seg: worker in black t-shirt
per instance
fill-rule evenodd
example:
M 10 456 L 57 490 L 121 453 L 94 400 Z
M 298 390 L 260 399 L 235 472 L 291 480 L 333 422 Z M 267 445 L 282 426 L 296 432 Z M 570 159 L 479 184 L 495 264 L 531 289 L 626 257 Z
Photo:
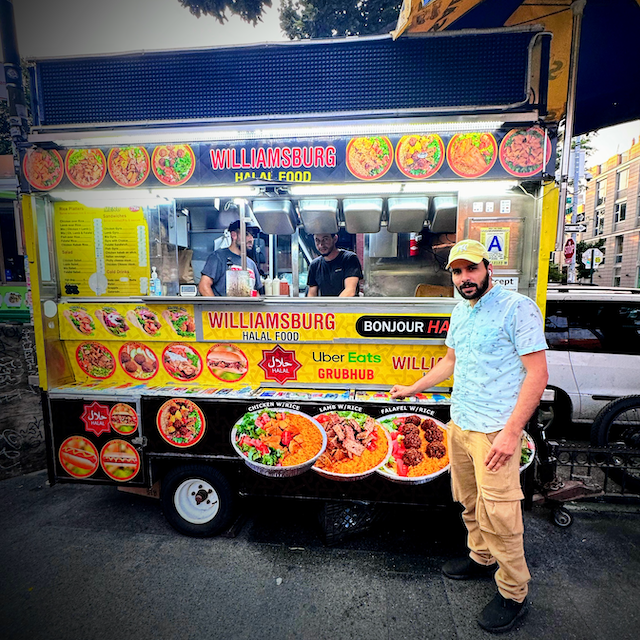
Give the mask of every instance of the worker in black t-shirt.
M 308 297 L 323 296 L 330 296 L 351 297 L 358 296 L 359 281 L 363 276 L 360 262 L 356 254 L 350 251 L 338 249 L 336 245 L 338 238 L 338 234 L 315 234 L 314 239 L 317 250 L 321 255 L 310 263 L 308 277 Z

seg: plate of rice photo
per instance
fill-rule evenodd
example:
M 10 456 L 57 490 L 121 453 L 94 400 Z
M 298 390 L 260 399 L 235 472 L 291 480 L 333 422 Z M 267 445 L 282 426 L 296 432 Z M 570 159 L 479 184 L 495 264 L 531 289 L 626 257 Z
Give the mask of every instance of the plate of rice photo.
M 424 484 L 447 472 L 450 467 L 447 442 L 447 428 L 443 423 L 431 417 L 409 413 L 397 413 L 382 417 L 378 420 L 388 432 L 392 440 L 392 454 L 387 463 L 378 470 L 379 474 L 395 482 L 410 484 Z
M 231 443 L 234 449 L 251 469 L 263 475 L 271 477 L 290 477 L 298 475 L 310 469 L 326 448 L 327 438 L 325 431 L 315 419 L 297 410 L 272 408 L 245 413 L 236 423 L 231 432 Z
M 391 453 L 392 444 L 390 435 L 377 421 L 367 414 L 350 411 L 333 411 L 321 414 L 315 417 L 326 432 L 328 440 L 326 450 L 313 467 L 314 471 L 326 478 L 341 481 L 359 480 L 372 474 L 387 462 Z

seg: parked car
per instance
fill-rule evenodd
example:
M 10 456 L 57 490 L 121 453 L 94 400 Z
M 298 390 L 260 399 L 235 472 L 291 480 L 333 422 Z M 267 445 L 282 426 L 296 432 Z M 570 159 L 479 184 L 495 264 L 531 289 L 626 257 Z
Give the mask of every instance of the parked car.
M 556 393 L 546 392 L 543 398 L 541 416 L 543 423 L 553 427 L 552 431 L 571 421 L 579 423 L 592 423 L 601 409 L 614 400 L 626 396 L 640 393 L 640 289 L 629 289 L 571 285 L 564 286 L 550 285 L 548 290 L 545 329 L 549 349 L 547 355 L 549 370 L 548 388 Z M 585 439 L 589 439 L 589 431 L 585 430 Z

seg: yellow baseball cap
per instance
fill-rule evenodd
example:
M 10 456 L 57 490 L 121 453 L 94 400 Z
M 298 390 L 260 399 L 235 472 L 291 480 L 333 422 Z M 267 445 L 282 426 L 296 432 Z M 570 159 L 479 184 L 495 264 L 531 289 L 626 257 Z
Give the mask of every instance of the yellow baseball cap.
M 483 244 L 475 240 L 468 239 L 464 239 L 454 245 L 450 252 L 446 268 L 449 268 L 452 262 L 460 259 L 467 260 L 475 264 L 479 263 L 484 259 L 490 260 L 489 253 Z

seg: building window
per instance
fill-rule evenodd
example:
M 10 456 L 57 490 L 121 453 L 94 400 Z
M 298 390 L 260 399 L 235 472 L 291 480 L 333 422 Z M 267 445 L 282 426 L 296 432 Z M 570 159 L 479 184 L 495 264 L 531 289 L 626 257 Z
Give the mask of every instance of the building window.
M 596 182 L 596 208 L 604 205 L 606 197 L 606 179 Z
M 621 278 L 620 274 L 621 272 L 619 267 L 614 270 L 613 279 L 613 286 L 616 287 L 620 287 L 621 283 Z
M 595 211 L 594 226 L 594 236 L 602 235 L 604 232 L 604 209 Z
M 615 204 L 614 211 L 614 226 L 622 222 L 626 219 L 626 208 L 627 204 L 625 200 L 624 202 L 620 202 Z
M 623 250 L 624 236 L 616 236 L 615 241 L 615 264 L 618 264 L 622 262 L 623 254 Z
M 629 172 L 628 168 L 620 171 L 616 175 L 616 199 L 625 198 L 628 185 Z

